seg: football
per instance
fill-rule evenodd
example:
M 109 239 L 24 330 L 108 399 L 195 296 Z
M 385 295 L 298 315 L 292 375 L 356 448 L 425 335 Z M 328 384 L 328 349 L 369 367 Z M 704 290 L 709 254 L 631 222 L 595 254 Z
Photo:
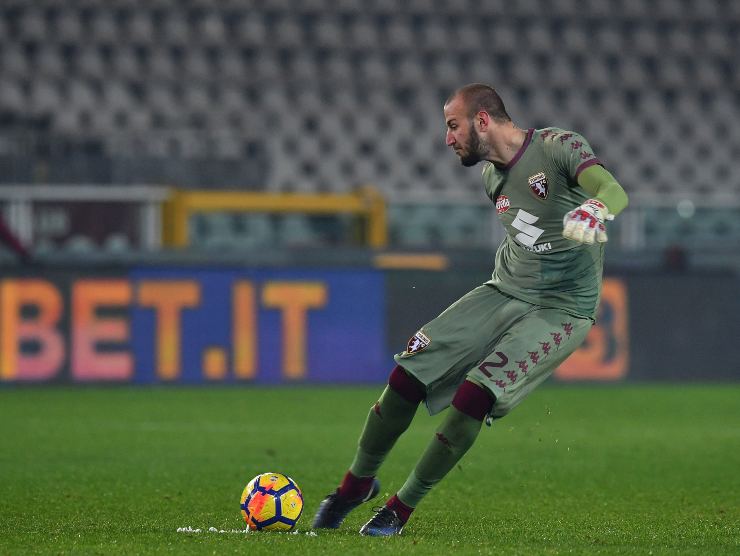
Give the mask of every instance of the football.
M 278 473 L 263 473 L 253 478 L 246 486 L 241 496 L 241 512 L 243 517 L 250 529 L 260 531 L 290 531 L 295 527 L 301 515 L 303 508 L 303 499 L 301 490 L 295 482 L 288 476 Z

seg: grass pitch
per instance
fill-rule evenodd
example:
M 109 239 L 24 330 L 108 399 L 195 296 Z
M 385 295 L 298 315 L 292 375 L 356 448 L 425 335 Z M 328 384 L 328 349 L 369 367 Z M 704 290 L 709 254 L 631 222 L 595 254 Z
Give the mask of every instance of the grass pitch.
M 384 539 L 361 538 L 356 531 L 371 514 L 369 505 L 353 512 L 340 530 L 308 535 L 313 514 L 323 496 L 332 490 L 349 465 L 364 417 L 381 387 L 365 388 L 7 388 L 0 391 L 0 554 L 34 553 L 137 554 L 162 553 L 331 554 L 401 553 L 406 554 L 738 554 L 740 550 L 740 388 L 736 385 L 694 386 L 642 386 L 603 387 L 561 386 L 540 388 L 509 416 L 485 430 L 460 465 L 423 502 L 400 537 Z M 297 534 L 230 532 L 245 529 L 238 510 L 241 489 L 256 473 L 277 470 L 291 475 L 303 489 L 306 504 Z M 380 472 L 383 498 L 399 488 L 440 421 L 421 411 Z M 188 527 L 202 532 L 177 532 Z

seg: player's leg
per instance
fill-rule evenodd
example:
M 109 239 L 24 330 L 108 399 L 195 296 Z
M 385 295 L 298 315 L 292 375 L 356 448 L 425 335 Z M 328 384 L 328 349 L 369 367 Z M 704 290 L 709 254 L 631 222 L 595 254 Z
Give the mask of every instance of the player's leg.
M 379 536 L 387 536 L 400 533 L 411 513 L 424 497 L 460 460 L 473 444 L 479 433 L 484 420 L 493 407 L 494 399 L 491 393 L 480 385 L 466 380 L 458 389 L 447 414 L 421 458 L 398 493 L 392 497 L 360 531 L 362 535 Z
M 339 488 L 321 503 L 314 519 L 314 528 L 337 528 L 349 512 L 361 503 L 375 495 L 379 487 L 374 475 L 399 436 L 407 428 L 417 409 L 419 402 L 428 395 L 428 385 L 437 385 L 433 398 L 437 412 L 449 404 L 456 388 L 463 379 L 468 368 L 488 351 L 489 333 L 482 334 L 478 331 L 490 330 L 494 314 L 507 321 L 516 317 L 509 311 L 498 311 L 510 300 L 491 286 L 480 286 L 459 299 L 412 337 L 403 353 L 395 357 L 399 365 L 391 375 L 388 386 L 379 400 L 371 409 L 362 432 L 355 457 Z
M 533 307 L 504 295 L 494 288 L 485 285 L 476 288 L 458 300 L 411 338 L 404 353 L 396 358 L 402 367 L 397 367 L 391 375 L 388 388 L 381 399 L 369 413 L 353 463 L 339 490 L 340 495 L 355 496 L 367 491 L 374 476 L 398 437 L 408 427 L 420 401 L 426 397 L 428 385 L 433 385 L 434 402 L 440 398 L 435 386 L 448 383 L 452 390 L 443 407 L 450 404 L 450 399 L 462 381 L 470 365 L 488 353 L 492 331 L 509 326 Z
M 477 363 L 467 375 L 467 379 L 457 391 L 448 414 L 417 465 L 399 492 L 360 530 L 362 534 L 384 536 L 400 533 L 410 514 L 429 490 L 447 474 L 473 444 L 485 416 L 502 417 L 517 405 L 583 342 L 593 322 L 589 319 L 576 317 L 557 309 L 538 308 L 523 315 L 496 343 L 491 353 Z
M 390 376 L 388 384 L 377 402 L 371 407 L 358 443 L 357 452 L 348 472 L 350 476 L 361 478 L 371 478 L 375 476 L 385 458 L 399 437 L 409 426 L 415 414 L 419 404 L 424 398 L 424 387 L 400 366 L 396 366 Z M 353 495 L 358 493 L 345 480 L 340 487 L 340 494 Z
M 424 388 L 419 382 L 404 371 L 402 367 L 398 366 L 391 373 L 388 384 L 377 402 L 371 407 L 360 436 L 356 453 L 352 463 L 336 492 L 328 495 L 320 505 L 313 522 L 313 528 L 337 528 L 349 512 L 362 503 L 374 497 L 379 492 L 379 482 L 374 478 L 380 466 L 399 437 L 409 426 L 424 395 Z
M 448 406 L 469 368 L 488 352 L 494 338 L 532 308 L 529 304 L 509 297 L 491 286 L 485 285 L 476 288 L 454 303 L 412 337 L 403 353 L 396 356 L 396 361 L 403 368 L 396 368 L 382 397 L 369 413 L 353 463 L 337 491 L 327 497 L 321 504 L 314 520 L 314 528 L 337 528 L 347 514 L 361 503 L 375 495 L 379 487 L 374 475 L 399 436 L 408 426 L 421 400 L 426 398 L 429 411 L 434 413 Z

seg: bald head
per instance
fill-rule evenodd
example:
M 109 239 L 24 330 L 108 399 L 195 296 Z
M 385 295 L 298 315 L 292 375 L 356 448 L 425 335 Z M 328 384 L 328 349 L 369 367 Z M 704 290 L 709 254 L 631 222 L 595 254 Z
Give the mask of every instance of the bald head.
M 478 83 L 474 83 L 463 86 L 451 94 L 444 105 L 448 105 L 454 100 L 461 100 L 465 107 L 468 118 L 472 118 L 481 111 L 487 112 L 493 120 L 499 123 L 503 123 L 512 121 L 506 110 L 502 100 L 494 88 L 488 85 Z

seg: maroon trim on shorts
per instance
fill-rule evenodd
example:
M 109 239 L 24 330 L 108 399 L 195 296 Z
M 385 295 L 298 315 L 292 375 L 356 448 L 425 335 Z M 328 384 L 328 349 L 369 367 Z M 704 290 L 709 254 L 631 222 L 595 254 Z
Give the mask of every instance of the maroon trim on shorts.
M 595 158 L 586 161 L 579 165 L 576 170 L 575 175 L 575 179 L 577 180 L 580 173 L 589 167 L 596 165 L 602 165 L 599 159 Z
M 518 161 L 524 153 L 531 141 L 534 132 L 534 128 L 529 128 L 523 144 L 514 156 L 506 165 L 502 167 L 502 170 L 508 170 L 512 168 Z
M 457 410 L 477 420 L 482 422 L 492 409 L 494 401 L 493 395 L 481 387 L 472 382 L 465 380 L 457 390 L 453 399 L 452 404 Z
M 402 397 L 411 403 L 418 404 L 425 398 L 425 392 L 420 382 L 411 377 L 401 366 L 396 365 L 390 374 L 388 383 L 390 387 Z

